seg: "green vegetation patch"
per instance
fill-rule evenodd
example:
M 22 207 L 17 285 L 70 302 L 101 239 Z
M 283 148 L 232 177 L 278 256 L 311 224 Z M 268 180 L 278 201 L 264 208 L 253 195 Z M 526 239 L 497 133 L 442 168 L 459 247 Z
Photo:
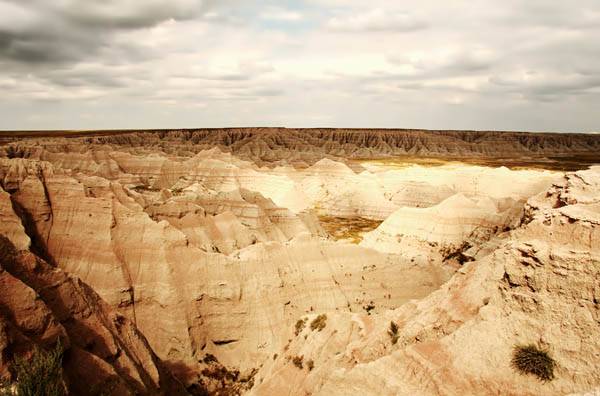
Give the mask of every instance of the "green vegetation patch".
M 522 374 L 530 374 L 534 375 L 543 381 L 551 381 L 554 377 L 554 370 L 557 364 L 547 351 L 543 350 L 532 344 L 528 345 L 519 345 L 515 346 L 511 363 L 514 369 Z
M 397 342 L 399 338 L 399 334 L 398 333 L 399 329 L 397 324 L 395 322 L 391 321 L 390 324 L 390 326 L 388 330 L 388 335 L 390 336 L 392 344 L 395 345 Z
M 296 322 L 295 327 L 295 335 L 298 336 L 303 330 L 306 324 L 307 320 L 305 317 L 304 319 L 300 319 Z
M 301 369 L 303 368 L 303 356 L 294 356 L 292 359 L 293 364 L 298 368 Z
M 16 388 L 18 396 L 66 396 L 67 392 L 62 377 L 62 367 L 63 349 L 59 340 L 53 350 L 48 351 L 42 350 L 36 347 L 29 359 L 21 357 L 15 358 L 13 366 L 16 374 L 17 380 Z
M 326 327 L 327 315 L 325 314 L 320 314 L 322 315 L 319 315 L 311 322 L 310 327 L 312 331 L 316 330 L 321 331 Z
M 344 240 L 349 241 L 354 244 L 359 244 L 362 240 L 362 236 L 366 233 L 374 230 L 383 222 L 379 220 L 375 220 L 359 217 L 346 217 L 324 216 L 319 216 L 319 220 L 322 227 L 335 240 Z

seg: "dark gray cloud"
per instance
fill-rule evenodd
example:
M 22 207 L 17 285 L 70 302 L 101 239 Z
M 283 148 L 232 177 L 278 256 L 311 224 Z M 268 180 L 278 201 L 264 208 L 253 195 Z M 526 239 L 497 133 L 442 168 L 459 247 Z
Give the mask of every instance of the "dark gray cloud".
M 0 60 L 29 64 L 66 63 L 83 59 L 105 46 L 109 45 L 112 34 L 119 31 L 152 27 L 163 21 L 172 20 L 185 20 L 195 18 L 205 12 L 212 3 L 200 0 L 175 0 L 171 1 L 157 0 L 58 0 L 49 2 L 44 0 L 0 0 L 0 12 L 3 16 L 0 25 Z
M 104 42 L 104 38 L 100 37 L 81 36 L 76 33 L 61 29 L 60 31 L 44 30 L 34 30 L 23 32 L 0 31 L 0 59 L 6 61 L 11 61 L 18 64 L 51 64 L 71 62 L 78 60 L 95 51 Z

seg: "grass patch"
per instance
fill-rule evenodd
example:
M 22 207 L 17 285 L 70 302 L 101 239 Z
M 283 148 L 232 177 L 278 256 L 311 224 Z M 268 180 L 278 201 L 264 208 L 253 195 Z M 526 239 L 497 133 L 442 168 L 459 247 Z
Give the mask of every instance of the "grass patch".
M 527 345 L 518 345 L 514 347 L 512 360 L 511 362 L 514 369 L 522 374 L 530 374 L 534 375 L 543 381 L 551 381 L 554 377 L 554 368 L 556 367 L 556 363 L 547 351 L 543 350 L 532 344 Z
M 425 167 L 435 167 L 448 165 L 453 166 L 464 166 L 464 165 L 493 167 L 504 166 L 512 170 L 529 169 L 537 169 L 561 171 L 574 171 L 588 168 L 591 165 L 600 163 L 600 155 L 582 152 L 575 155 L 549 156 L 532 155 L 526 158 L 476 157 L 469 157 L 453 156 L 449 155 L 445 157 L 399 156 L 375 159 L 376 158 L 353 159 L 352 162 L 357 162 L 362 165 L 363 163 L 378 165 L 385 168 L 400 169 L 415 165 L 419 165 Z
M 359 217 L 346 217 L 324 216 L 319 216 L 319 222 L 328 234 L 332 236 L 334 240 L 348 240 L 352 243 L 357 244 L 362 241 L 362 235 L 375 229 L 383 222 L 379 220 L 375 220 Z
M 397 342 L 399 338 L 399 334 L 398 333 L 399 329 L 397 324 L 395 322 L 391 321 L 390 324 L 390 326 L 388 330 L 388 335 L 390 336 L 392 344 L 395 345 Z
M 209 353 L 204 356 L 203 361 L 206 364 L 213 363 L 211 362 L 219 363 L 217 358 L 212 354 Z
M 14 387 L 9 383 L 5 381 L 0 381 L 0 396 L 12 396 L 16 395 L 16 388 Z
M 367 305 L 363 306 L 363 308 L 367 313 L 369 316 L 371 313 L 371 311 L 375 309 L 375 306 L 373 301 L 370 301 Z
M 303 356 L 294 356 L 292 359 L 293 364 L 298 368 L 301 369 L 303 368 Z
M 312 371 L 314 368 L 314 361 L 311 359 L 306 362 L 306 365 L 309 371 Z
M 15 358 L 13 367 L 16 373 L 17 381 L 16 387 L 18 396 L 66 396 L 67 394 L 62 376 L 62 368 L 63 348 L 59 340 L 53 350 L 48 351 L 42 350 L 36 347 L 31 357 L 27 359 L 20 357 Z
M 295 335 L 298 336 L 303 330 L 306 324 L 307 320 L 306 318 L 304 319 L 300 319 L 296 322 L 295 327 Z
M 227 381 L 234 382 L 238 380 L 240 374 L 239 370 L 229 370 L 224 366 L 220 365 L 216 365 L 208 368 L 204 368 L 201 372 L 202 375 L 209 378 L 214 379 L 222 383 Z
M 316 330 L 321 331 L 326 327 L 327 315 L 325 314 L 320 314 L 322 315 L 319 315 L 311 322 L 310 327 L 312 331 Z
M 469 261 L 473 261 L 473 258 L 465 255 L 464 252 L 472 247 L 468 242 L 464 241 L 461 245 L 457 246 L 451 245 L 445 247 L 440 250 L 440 252 L 444 260 L 442 261 L 455 260 L 462 265 Z

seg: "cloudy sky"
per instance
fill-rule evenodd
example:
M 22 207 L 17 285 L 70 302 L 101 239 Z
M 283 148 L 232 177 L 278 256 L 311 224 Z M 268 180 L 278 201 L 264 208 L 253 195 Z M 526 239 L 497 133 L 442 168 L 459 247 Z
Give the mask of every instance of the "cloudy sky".
M 0 0 L 0 129 L 72 129 L 247 126 L 330 127 L 380 127 L 578 131 L 600 131 L 600 1 L 510 0 L 256 0 Z

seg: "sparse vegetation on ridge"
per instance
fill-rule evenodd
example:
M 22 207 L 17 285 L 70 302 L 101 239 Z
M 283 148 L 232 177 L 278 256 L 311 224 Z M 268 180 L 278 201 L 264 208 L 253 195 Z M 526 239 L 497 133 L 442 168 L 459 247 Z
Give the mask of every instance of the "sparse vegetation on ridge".
M 294 356 L 292 359 L 293 364 L 298 368 L 301 369 L 303 368 L 303 356 Z
M 543 381 L 551 381 L 554 377 L 554 368 L 556 367 L 556 363 L 547 351 L 543 350 L 532 344 L 527 345 L 518 345 L 514 347 L 513 355 L 511 363 L 514 369 L 522 374 L 530 374 L 534 375 Z
M 295 327 L 295 335 L 298 336 L 303 330 L 306 324 L 307 320 L 305 317 L 304 319 L 300 319 L 296 322 Z
M 212 354 L 209 353 L 204 356 L 203 361 L 206 364 L 213 363 L 211 362 L 219 363 L 217 358 Z
M 462 265 L 470 261 L 473 261 L 473 258 L 465 255 L 464 252 L 470 248 L 471 248 L 471 244 L 465 241 L 461 245 L 457 246 L 451 245 L 443 247 L 440 252 L 443 258 L 443 261 L 446 261 L 454 259 L 460 264 Z
M 397 324 L 391 320 L 390 325 L 388 332 L 389 337 L 390 336 L 392 344 L 395 345 L 397 342 L 399 337 L 398 332 L 399 329 Z
M 320 314 L 322 315 L 319 315 L 311 322 L 310 327 L 312 331 L 316 330 L 321 331 L 326 327 L 327 315 L 325 314 Z
M 375 309 L 375 305 L 373 301 L 370 301 L 367 305 L 363 306 L 363 308 L 367 313 L 369 316 L 371 313 L 371 311 Z
M 201 371 L 203 377 L 199 384 L 203 388 L 207 389 L 207 392 L 203 390 L 197 393 L 192 394 L 209 395 L 236 396 L 244 393 L 254 386 L 255 376 L 258 371 L 256 367 L 243 376 L 238 369 L 229 369 L 216 361 L 211 361 L 208 366 Z

